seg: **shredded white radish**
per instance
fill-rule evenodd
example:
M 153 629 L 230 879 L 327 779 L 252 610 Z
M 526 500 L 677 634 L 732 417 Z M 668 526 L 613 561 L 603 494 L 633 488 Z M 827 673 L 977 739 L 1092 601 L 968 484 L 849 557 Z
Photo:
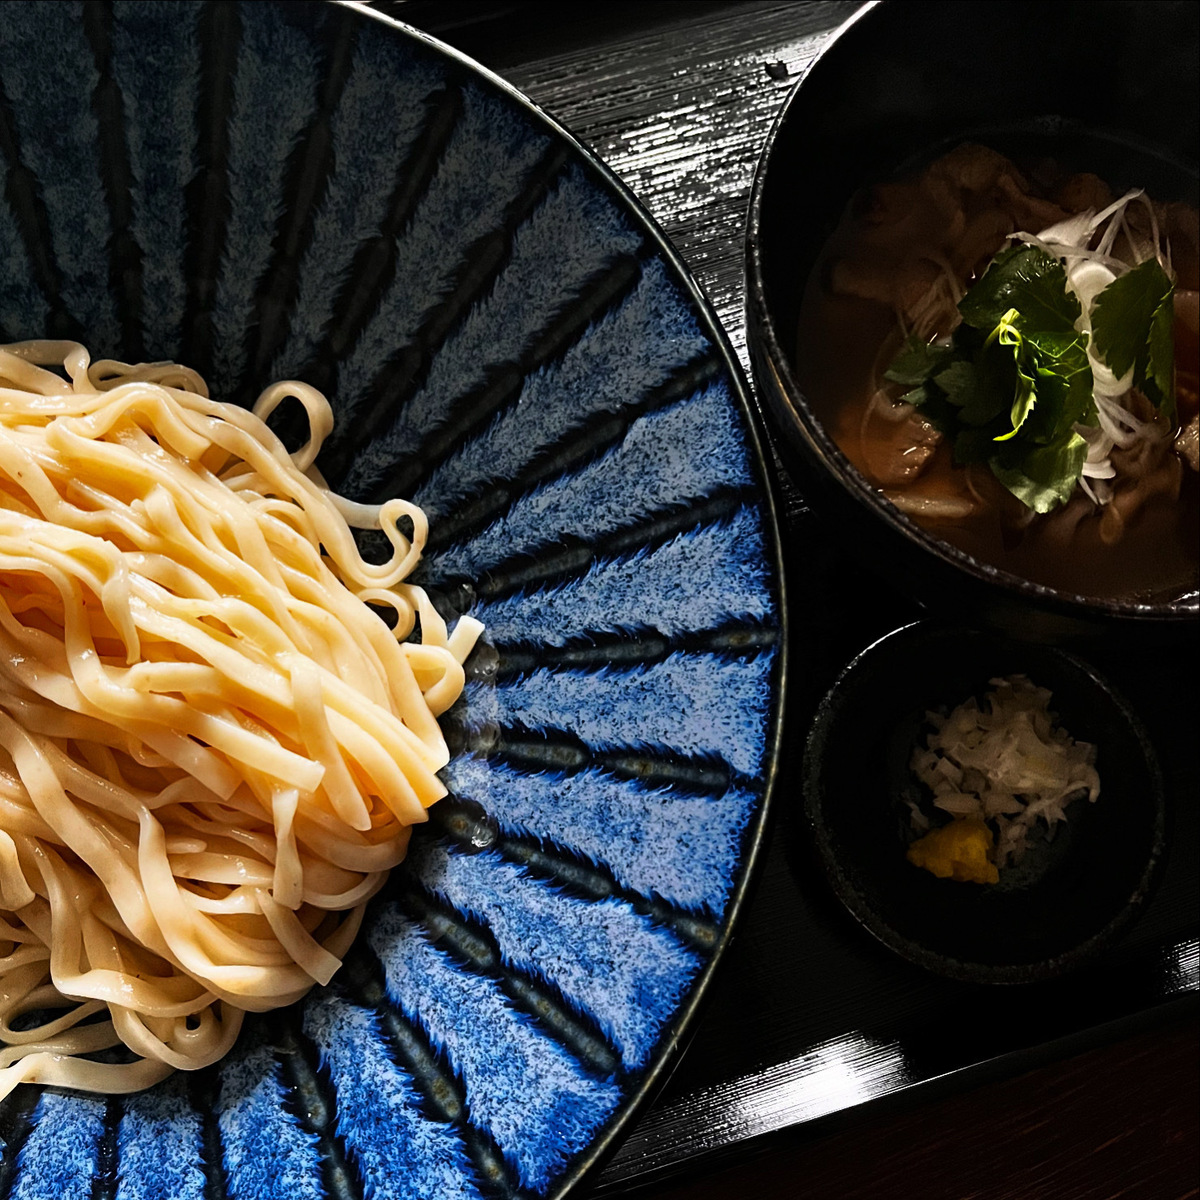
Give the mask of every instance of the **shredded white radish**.
M 1094 745 L 1074 740 L 1049 709 L 1051 691 L 1034 685 L 1024 674 L 992 679 L 982 702 L 972 697 L 946 715 L 934 712 L 925 714 L 934 731 L 912 753 L 910 766 L 915 775 L 932 792 L 934 806 L 958 819 L 991 820 L 998 831 L 993 860 L 1001 868 L 1022 858 L 1028 836 L 1040 820 L 1049 829 L 1065 819 L 1068 802 L 1085 794 L 1093 803 L 1101 793 Z M 913 827 L 919 834 L 926 828 L 914 819 Z

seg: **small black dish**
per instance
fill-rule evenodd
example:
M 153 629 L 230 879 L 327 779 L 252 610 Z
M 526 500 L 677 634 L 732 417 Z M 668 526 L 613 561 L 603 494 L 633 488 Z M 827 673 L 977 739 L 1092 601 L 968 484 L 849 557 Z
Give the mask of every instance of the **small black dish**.
M 1015 641 L 994 634 L 921 622 L 899 629 L 862 651 L 844 670 L 822 702 L 807 741 L 803 774 L 806 814 L 819 853 L 836 894 L 858 921 L 888 948 L 929 971 L 972 983 L 1025 983 L 1061 975 L 1111 946 L 1146 906 L 1166 852 L 1165 794 L 1157 759 L 1142 724 L 1121 695 L 1083 660 L 1052 646 Z M 997 885 L 983 885 L 940 879 L 906 861 L 904 830 L 908 816 L 900 795 L 915 784 L 907 763 L 929 710 L 981 694 L 993 677 L 1018 673 L 1053 692 L 1050 708 L 1075 740 L 1095 743 L 1101 790 L 1097 801 L 1075 800 L 1052 841 L 1030 847 L 1020 865 L 1003 872 Z

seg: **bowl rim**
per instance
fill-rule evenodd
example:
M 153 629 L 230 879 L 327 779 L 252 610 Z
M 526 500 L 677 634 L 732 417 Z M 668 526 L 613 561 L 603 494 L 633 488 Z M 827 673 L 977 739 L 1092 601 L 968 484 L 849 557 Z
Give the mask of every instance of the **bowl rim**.
M 325 0 L 330 4 L 379 23 L 423 46 L 491 86 L 567 146 L 642 228 L 656 255 L 665 261 L 692 303 L 700 327 L 724 362 L 734 400 L 744 419 L 743 430 L 760 491 L 764 533 L 778 607 L 778 634 L 771 674 L 774 702 L 765 738 L 762 801 L 742 837 L 743 866 L 728 899 L 715 944 L 671 1022 L 662 1030 L 652 1060 L 614 1112 L 567 1170 L 555 1182 L 542 1200 L 565 1200 L 588 1179 L 594 1179 L 631 1130 L 637 1117 L 665 1082 L 691 1034 L 766 861 L 766 843 L 785 757 L 791 647 L 788 582 L 783 548 L 779 486 L 766 453 L 767 437 L 742 366 L 720 321 L 683 258 L 645 206 L 599 155 L 532 99 L 495 72 L 445 42 L 397 18 L 353 0 Z
M 897 0 L 868 0 L 831 34 L 812 61 L 802 71 L 775 115 L 756 165 L 746 219 L 744 265 L 747 338 L 757 389 L 785 442 L 817 459 L 823 472 L 860 507 L 919 552 L 921 561 L 948 567 L 1014 600 L 1030 602 L 1085 623 L 1098 617 L 1117 618 L 1146 627 L 1187 628 L 1200 620 L 1200 591 L 1190 592 L 1177 600 L 1157 604 L 1115 597 L 1093 597 L 1048 587 L 982 560 L 929 532 L 883 498 L 881 492 L 853 465 L 812 410 L 794 375 L 789 355 L 784 352 L 768 302 L 762 238 L 763 207 L 773 157 L 783 127 L 803 93 L 804 85 L 861 23 L 873 24 L 873 13 L 897 9 Z M 948 8 L 955 0 L 943 0 Z
M 933 950 L 897 932 L 866 896 L 837 870 L 839 859 L 822 813 L 826 801 L 822 780 L 825 763 L 815 748 L 826 740 L 846 713 L 841 703 L 846 689 L 875 664 L 880 651 L 924 640 L 951 642 L 962 639 L 983 640 L 999 645 L 1020 643 L 1017 637 L 958 623 L 925 618 L 897 627 L 860 649 L 841 670 L 820 701 L 805 740 L 801 777 L 804 825 L 819 857 L 826 880 L 839 901 L 858 924 L 889 951 L 930 972 L 962 982 L 993 985 L 1017 985 L 1057 978 L 1086 964 L 1137 920 L 1152 895 L 1165 867 L 1168 850 L 1168 808 L 1163 771 L 1149 733 L 1126 696 L 1090 662 L 1057 644 L 1037 643 L 1038 652 L 1060 660 L 1073 671 L 1109 706 L 1133 736 L 1149 784 L 1153 807 L 1150 850 L 1132 892 L 1115 914 L 1091 935 L 1050 958 L 1011 964 L 975 963 Z

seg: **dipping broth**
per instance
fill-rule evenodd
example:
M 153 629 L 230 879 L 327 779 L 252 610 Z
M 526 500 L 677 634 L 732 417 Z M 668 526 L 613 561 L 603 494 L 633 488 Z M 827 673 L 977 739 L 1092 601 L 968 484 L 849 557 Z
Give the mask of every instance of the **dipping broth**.
M 1138 243 L 1157 221 L 1175 279 L 1175 420 L 1157 414 L 1136 391 L 1129 402 L 1146 427 L 1137 444 L 1111 451 L 1115 478 L 1093 489 L 1101 504 L 1082 487 L 1046 514 L 1035 513 L 1009 491 L 983 462 L 956 465 L 949 440 L 920 409 L 898 403 L 907 389 L 883 378 L 910 332 L 930 341 L 947 338 L 958 319 L 956 305 L 1016 230 L 1038 232 L 1088 208 L 1101 211 L 1119 197 L 1096 175 L 1067 174 L 1046 160 L 1025 171 L 991 150 L 968 144 L 914 175 L 878 186 L 856 196 L 824 250 L 805 288 L 799 320 L 796 365 L 799 383 L 813 409 L 852 464 L 893 503 L 931 533 L 986 563 L 1065 593 L 1166 603 L 1195 590 L 1200 579 L 1200 485 L 1196 463 L 1200 214 L 1182 204 L 1128 204 L 1128 228 L 1118 232 L 1111 253 L 1130 262 L 1140 261 Z

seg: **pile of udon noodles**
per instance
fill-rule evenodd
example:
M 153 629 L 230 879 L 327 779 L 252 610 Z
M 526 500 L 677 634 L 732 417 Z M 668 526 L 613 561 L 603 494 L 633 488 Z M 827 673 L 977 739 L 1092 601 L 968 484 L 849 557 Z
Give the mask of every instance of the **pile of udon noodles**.
M 371 508 L 332 495 L 312 464 L 333 419 L 326 398 L 301 383 L 277 383 L 251 411 L 210 400 L 200 377 L 181 366 L 95 362 L 74 342 L 32 342 L 0 348 L 0 1043 L 0 1096 L 24 1081 L 106 1092 L 136 1091 L 173 1071 L 211 1064 L 233 1044 L 245 1013 L 284 1006 L 332 976 L 355 935 L 368 900 L 405 853 L 411 826 L 444 791 L 435 773 L 449 758 L 436 718 L 464 687 L 463 661 L 482 627 L 462 617 L 451 635 L 421 589 L 404 582 L 419 558 L 427 530 L 421 510 L 399 499 Z M 307 409 L 311 440 L 291 456 L 264 422 L 287 396 Z M 384 565 L 370 565 L 359 555 L 350 526 L 382 528 L 394 551 Z M 370 606 L 395 609 L 394 630 Z
M 854 211 L 856 237 L 844 243 L 828 274 L 831 291 L 891 306 L 904 333 L 944 341 L 961 320 L 956 306 L 993 257 L 1011 239 L 1033 242 L 1070 264 L 1089 262 L 1087 301 L 1120 271 L 1155 256 L 1177 283 L 1174 299 L 1176 334 L 1176 414 L 1157 413 L 1146 398 L 1117 379 L 1089 348 L 1100 424 L 1078 428 L 1089 444 L 1081 485 L 1071 502 L 1042 518 L 1018 505 L 1017 524 L 1040 520 L 1044 532 L 1065 542 L 1082 519 L 1096 517 L 1102 543 L 1118 542 L 1135 514 L 1155 495 L 1179 499 L 1183 468 L 1200 471 L 1200 406 L 1195 348 L 1200 308 L 1200 215 L 1190 204 L 1156 202 L 1138 189 L 1118 198 L 1104 181 L 1092 173 L 1062 174 L 1050 188 L 1040 188 L 1009 159 L 984 146 L 968 143 L 941 157 L 915 176 L 875 186 Z M 901 510 L 932 519 L 963 517 L 972 509 L 970 497 L 920 497 L 905 492 L 928 464 L 942 435 L 911 405 L 895 403 L 901 388 L 881 382 L 897 346 L 888 341 L 876 366 L 876 389 L 862 419 L 908 424 L 910 435 L 893 439 L 902 451 L 870 458 L 872 472 Z M 987 474 L 967 469 L 971 490 L 986 486 L 991 499 L 979 503 L 1013 507 L 1008 496 Z

